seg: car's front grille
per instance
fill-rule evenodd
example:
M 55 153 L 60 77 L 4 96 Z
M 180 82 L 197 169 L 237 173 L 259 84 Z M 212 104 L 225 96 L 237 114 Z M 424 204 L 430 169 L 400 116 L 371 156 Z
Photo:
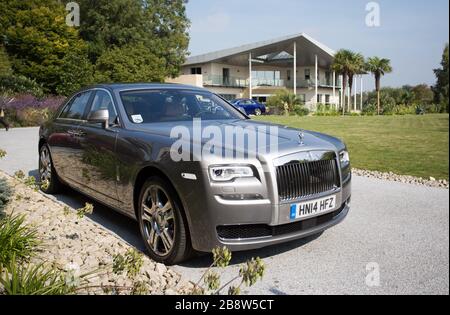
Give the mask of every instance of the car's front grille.
M 288 201 L 306 197 L 312 196 L 331 191 L 339 187 L 340 184 L 339 173 L 336 159 L 330 159 L 328 160 L 324 160 L 300 162 L 293 162 L 277 167 L 277 184 L 280 201 Z
M 245 239 L 282 236 L 309 230 L 331 221 L 339 215 L 344 210 L 345 206 L 344 204 L 339 210 L 320 216 L 293 223 L 278 226 L 260 225 L 248 225 L 226 226 L 221 226 L 217 227 L 217 232 L 220 238 L 226 240 L 232 240 Z

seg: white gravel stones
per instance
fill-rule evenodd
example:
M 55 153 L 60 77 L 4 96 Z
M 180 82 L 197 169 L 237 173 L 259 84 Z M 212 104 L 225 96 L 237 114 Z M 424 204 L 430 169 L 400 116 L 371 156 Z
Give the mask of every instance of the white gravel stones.
M 36 227 L 40 236 L 44 243 L 42 250 L 34 260 L 43 261 L 65 271 L 71 270 L 82 275 L 104 267 L 104 271 L 93 277 L 89 277 L 88 285 L 96 290 L 89 289 L 79 292 L 83 294 L 123 294 L 119 292 L 106 292 L 97 286 L 110 286 L 115 285 L 132 288 L 134 282 L 124 275 L 120 276 L 113 274 L 111 266 L 115 254 L 125 254 L 132 246 L 108 231 L 102 226 L 85 217 L 81 219 L 77 217 L 75 209 L 71 209 L 70 214 L 65 214 L 63 207 L 58 203 L 48 198 L 40 192 L 36 192 L 6 175 L 0 171 L 0 177 L 7 178 L 11 186 L 13 186 L 15 195 L 27 196 L 27 198 L 14 198 L 7 207 L 6 213 L 22 214 L 26 215 L 26 223 Z M 192 287 L 191 283 L 183 278 L 177 273 L 162 264 L 156 263 L 145 255 L 143 255 L 144 264 L 139 274 L 135 277 L 134 281 L 140 281 L 146 284 L 149 294 L 180 294 L 188 292 Z
M 449 189 L 449 182 L 446 180 L 437 180 L 431 176 L 429 179 L 423 179 L 423 178 L 404 175 L 398 175 L 391 172 L 387 173 L 380 172 L 376 171 L 368 171 L 366 170 L 352 169 L 354 175 L 367 177 L 398 182 L 412 184 L 417 185 L 421 185 L 430 187 L 437 188 Z

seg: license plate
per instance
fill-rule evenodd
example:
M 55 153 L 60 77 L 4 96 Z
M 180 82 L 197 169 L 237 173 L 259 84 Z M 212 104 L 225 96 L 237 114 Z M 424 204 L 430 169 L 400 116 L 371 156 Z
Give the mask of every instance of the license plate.
M 291 220 L 303 219 L 316 216 L 325 213 L 330 212 L 336 208 L 336 195 L 332 195 L 334 196 L 329 196 L 324 198 L 313 200 L 296 204 L 292 204 L 291 207 L 290 216 Z

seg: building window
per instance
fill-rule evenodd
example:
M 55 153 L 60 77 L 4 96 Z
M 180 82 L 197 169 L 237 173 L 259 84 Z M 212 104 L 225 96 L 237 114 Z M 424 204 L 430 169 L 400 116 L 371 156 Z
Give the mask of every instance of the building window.
M 309 69 L 305 69 L 304 74 L 305 72 L 305 80 L 310 80 L 311 78 L 311 70 Z
M 287 80 L 290 81 L 291 81 L 291 70 L 287 70 Z
M 329 86 L 333 85 L 332 84 L 331 79 L 331 73 L 332 72 L 328 71 L 326 72 L 325 73 L 326 85 Z
M 322 101 L 322 94 L 318 94 L 317 97 L 317 103 L 321 103 Z
M 202 68 L 200 67 L 193 67 L 195 68 L 191 68 L 191 74 L 194 75 L 201 75 L 202 73 Z
M 281 72 L 279 71 L 252 71 L 252 78 L 256 83 L 256 85 L 263 86 L 282 86 L 281 76 Z
M 325 102 L 326 104 L 330 104 L 330 95 L 325 95 Z

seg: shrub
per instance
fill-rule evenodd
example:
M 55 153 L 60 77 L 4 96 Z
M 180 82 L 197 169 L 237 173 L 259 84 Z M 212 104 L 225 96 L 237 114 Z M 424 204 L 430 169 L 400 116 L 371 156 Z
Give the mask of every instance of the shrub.
M 53 96 L 42 99 L 37 98 L 29 93 L 16 96 L 11 102 L 9 102 L 6 108 L 6 114 L 10 122 L 15 126 L 27 127 L 28 126 L 36 126 L 41 124 L 50 118 L 64 101 L 64 97 Z
M 25 216 L 20 216 L 8 215 L 0 220 L 0 265 L 6 266 L 13 260 L 17 259 L 20 260 L 25 260 L 31 257 L 35 251 L 37 247 L 41 244 L 37 236 L 37 231 L 34 229 L 24 224 Z
M 362 111 L 362 115 L 371 116 L 373 116 L 377 114 L 377 105 L 374 103 L 369 103 L 364 106 Z
M 317 109 L 314 115 L 317 116 L 339 116 L 340 114 L 336 107 L 330 104 L 318 104 L 317 107 Z
M 258 280 L 263 278 L 265 271 L 265 266 L 262 260 L 258 257 L 247 261 L 240 267 L 239 274 L 225 284 L 221 285 L 221 275 L 212 269 L 217 268 L 225 268 L 229 266 L 232 258 L 232 253 L 225 247 L 222 248 L 218 247 L 212 251 L 213 257 L 213 262 L 209 268 L 205 271 L 199 281 L 195 285 L 191 293 L 191 294 L 198 295 L 209 293 L 217 295 L 228 288 L 228 295 L 239 295 L 241 291 L 241 287 L 245 285 L 249 287 L 254 285 Z M 203 281 L 205 288 L 199 284 Z M 237 281 L 237 286 L 233 285 Z
M 294 106 L 294 113 L 299 116 L 308 116 L 310 113 L 309 109 L 301 105 L 298 105 Z
M 279 112 L 286 114 L 289 114 L 294 112 L 296 106 L 301 106 L 302 104 L 298 96 L 291 92 L 286 90 L 281 90 L 267 100 L 267 106 L 271 108 L 277 108 Z
M 9 202 L 12 195 L 12 190 L 5 179 L 1 178 L 3 179 L 0 179 L 0 215 L 4 208 L 8 202 Z
M 44 95 L 42 86 L 30 79 L 24 76 L 10 75 L 0 75 L 0 92 L 2 93 L 9 92 L 7 93 L 18 94 L 27 93 L 37 97 L 41 97 Z
M 3 286 L 3 294 L 8 295 L 65 295 L 73 292 L 74 288 L 68 285 L 65 280 L 65 273 L 54 268 L 48 268 L 43 264 L 39 264 L 34 266 L 30 265 L 25 266 L 19 263 L 13 258 L 4 268 L 0 267 L 0 285 Z

